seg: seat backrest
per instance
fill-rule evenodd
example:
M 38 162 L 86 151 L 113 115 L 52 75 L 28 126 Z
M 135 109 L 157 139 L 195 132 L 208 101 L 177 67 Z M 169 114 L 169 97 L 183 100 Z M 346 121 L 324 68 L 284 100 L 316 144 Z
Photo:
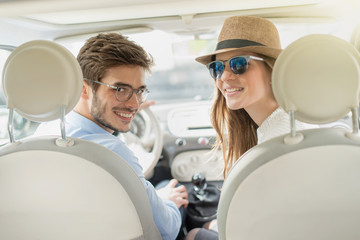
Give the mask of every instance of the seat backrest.
M 218 212 L 218 225 L 220 239 L 265 239 L 269 240 L 332 239 L 360 239 L 360 230 L 357 224 L 360 220 L 360 144 L 358 110 L 360 87 L 360 56 L 354 47 L 345 41 L 329 35 L 309 35 L 290 44 L 280 55 L 275 64 L 272 77 L 274 94 L 280 106 L 289 112 L 291 119 L 290 124 L 292 128 L 290 133 L 267 141 L 251 149 L 239 159 L 225 180 L 222 190 Z M 296 131 L 294 123 L 295 119 L 309 123 L 324 124 L 337 120 L 345 116 L 351 109 L 353 120 L 353 131 L 339 128 L 325 128 Z
M 22 116 L 34 121 L 47 121 L 59 118 L 63 120 L 65 115 L 73 108 L 79 99 L 82 88 L 82 75 L 80 67 L 70 52 L 63 47 L 53 42 L 36 40 L 23 44 L 14 50 L 5 64 L 3 75 L 3 85 L 9 111 L 9 124 L 10 144 L 3 146 L 0 151 L 0 239 L 14 240 L 31 239 L 74 239 L 162 239 L 154 223 L 150 205 L 146 191 L 140 179 L 131 167 L 115 153 L 100 145 L 85 140 L 67 137 L 63 122 L 59 126 L 63 136 L 50 136 L 34 137 L 16 141 L 12 133 L 12 114 L 15 109 Z

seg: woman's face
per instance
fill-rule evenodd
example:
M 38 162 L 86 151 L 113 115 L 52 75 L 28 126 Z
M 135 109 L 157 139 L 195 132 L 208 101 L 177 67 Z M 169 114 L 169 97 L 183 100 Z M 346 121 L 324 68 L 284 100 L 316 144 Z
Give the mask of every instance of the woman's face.
M 224 71 L 221 77 L 216 80 L 216 85 L 223 95 L 225 97 L 227 105 L 230 109 L 235 110 L 243 108 L 249 113 L 249 111 L 253 111 L 254 109 L 261 110 L 261 108 L 267 105 L 269 101 L 274 101 L 274 98 L 271 85 L 271 72 L 269 67 L 267 67 L 265 62 L 257 60 L 251 59 L 248 64 L 248 69 L 244 74 L 237 75 L 231 71 L 228 61 L 226 62 Z M 216 60 L 220 60 L 224 61 L 236 56 L 246 55 L 257 56 L 249 52 L 239 51 L 238 52 L 224 53 L 216 55 Z

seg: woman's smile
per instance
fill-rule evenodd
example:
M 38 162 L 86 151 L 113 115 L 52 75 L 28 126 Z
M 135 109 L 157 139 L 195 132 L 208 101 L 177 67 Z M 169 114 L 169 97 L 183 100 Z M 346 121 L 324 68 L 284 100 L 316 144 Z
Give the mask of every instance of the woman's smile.
M 224 90 L 225 96 L 232 96 L 237 94 L 243 91 L 245 89 L 243 88 L 239 88 L 241 87 L 236 88 L 234 87 L 230 87 L 232 88 L 227 88 Z

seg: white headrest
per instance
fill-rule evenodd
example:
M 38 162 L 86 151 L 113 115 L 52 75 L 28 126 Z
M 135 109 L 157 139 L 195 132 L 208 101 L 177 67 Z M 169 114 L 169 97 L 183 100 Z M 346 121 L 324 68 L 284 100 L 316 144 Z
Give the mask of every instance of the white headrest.
M 281 107 L 287 111 L 295 111 L 295 118 L 304 122 L 317 124 L 328 123 L 335 121 L 345 116 L 351 109 L 359 107 L 360 81 L 360 55 L 352 45 L 346 41 L 330 35 L 314 34 L 298 39 L 287 47 L 279 56 L 274 66 L 272 77 L 273 89 L 275 97 Z
M 60 106 L 65 106 L 67 113 L 73 109 L 77 102 L 80 96 L 82 88 L 82 74 L 80 66 L 74 56 L 64 47 L 56 43 L 43 40 L 34 40 L 26 43 L 16 48 L 10 55 L 5 63 L 2 77 L 4 93 L 7 99 L 8 108 L 13 108 L 25 118 L 35 121 L 48 121 L 60 118 L 61 114 Z

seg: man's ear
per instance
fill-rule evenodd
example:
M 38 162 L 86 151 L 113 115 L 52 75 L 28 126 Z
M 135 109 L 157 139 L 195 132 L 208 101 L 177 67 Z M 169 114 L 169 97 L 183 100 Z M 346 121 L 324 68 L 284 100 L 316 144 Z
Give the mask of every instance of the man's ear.
M 90 95 L 92 90 L 90 86 L 84 81 L 80 97 L 76 105 L 73 110 L 78 113 L 90 119 L 91 119 L 91 104 L 90 99 L 91 101 L 91 97 Z
M 84 99 L 88 99 L 89 98 L 89 94 L 91 90 L 91 88 L 84 80 L 83 85 L 81 95 L 80 97 Z

